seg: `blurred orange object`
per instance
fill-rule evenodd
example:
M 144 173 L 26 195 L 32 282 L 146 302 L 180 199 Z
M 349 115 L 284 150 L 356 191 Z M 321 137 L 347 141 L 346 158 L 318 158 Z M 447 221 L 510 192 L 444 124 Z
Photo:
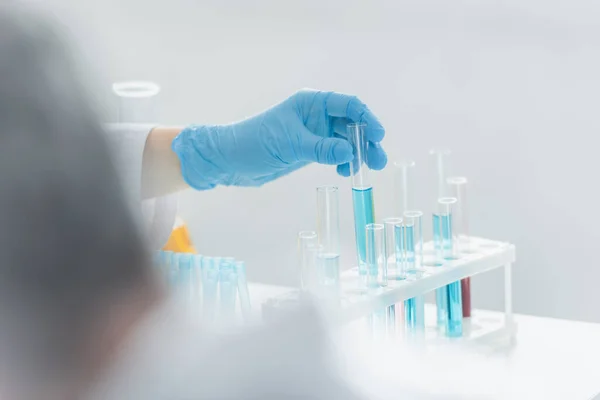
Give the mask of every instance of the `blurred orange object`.
M 196 254 L 196 250 L 193 245 L 190 236 L 187 226 L 183 220 L 179 217 L 177 217 L 173 230 L 167 242 L 162 250 L 167 251 L 171 251 L 175 252 L 184 253 Z

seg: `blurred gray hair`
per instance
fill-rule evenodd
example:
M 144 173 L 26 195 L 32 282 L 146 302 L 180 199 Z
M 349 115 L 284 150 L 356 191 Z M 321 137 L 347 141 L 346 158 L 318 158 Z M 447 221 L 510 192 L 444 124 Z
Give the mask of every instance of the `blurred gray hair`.
M 28 381 L 35 376 L 50 376 L 77 367 L 77 352 L 85 339 L 84 334 L 99 311 L 105 310 L 147 279 L 150 275 L 142 238 L 130 214 L 99 123 L 78 81 L 76 68 L 56 31 L 47 21 L 21 9 L 0 6 L 0 368 L 17 376 Z

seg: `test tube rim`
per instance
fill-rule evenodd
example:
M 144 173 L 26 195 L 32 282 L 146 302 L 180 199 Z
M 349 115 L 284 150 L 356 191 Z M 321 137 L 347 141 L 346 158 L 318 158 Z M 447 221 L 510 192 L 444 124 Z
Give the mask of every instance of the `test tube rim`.
M 411 168 L 415 166 L 416 164 L 417 163 L 413 160 L 407 159 L 409 160 L 397 160 L 393 162 L 393 166 L 396 168 L 402 168 L 409 167 Z
M 347 128 L 366 127 L 368 125 L 364 122 L 351 122 L 346 125 Z
M 149 98 L 157 95 L 161 92 L 161 87 L 157 84 L 153 82 L 147 81 L 123 81 L 114 83 L 113 82 L 112 88 L 113 92 L 118 96 L 124 98 Z
M 454 197 L 443 197 L 438 199 L 438 204 L 444 205 L 448 205 L 457 203 L 458 201 L 458 199 Z
M 318 192 L 337 192 L 339 189 L 339 187 L 334 185 L 321 185 L 316 188 Z
M 419 218 L 423 216 L 424 214 L 422 211 L 418 210 L 407 210 L 409 211 L 405 211 L 403 215 L 404 215 L 405 218 Z
M 384 226 L 388 224 L 393 224 L 394 226 L 399 225 L 403 223 L 403 218 L 399 217 L 387 217 L 382 220 L 382 222 Z
M 432 148 L 434 149 L 430 149 L 429 154 L 432 155 L 436 155 L 440 154 L 445 155 L 449 155 L 453 152 L 449 149 L 443 148 Z
M 305 231 L 300 231 L 298 234 L 298 238 L 303 239 L 310 239 L 317 238 L 317 236 L 318 236 L 316 231 L 304 230 Z
M 371 223 L 366 225 L 365 224 L 365 229 L 369 231 L 371 230 L 375 231 L 384 230 L 384 228 L 385 228 L 383 224 L 375 223 Z
M 447 178 L 447 183 L 453 185 L 463 185 L 468 183 L 468 179 L 466 177 L 458 176 L 454 176 L 456 177 L 451 177 Z

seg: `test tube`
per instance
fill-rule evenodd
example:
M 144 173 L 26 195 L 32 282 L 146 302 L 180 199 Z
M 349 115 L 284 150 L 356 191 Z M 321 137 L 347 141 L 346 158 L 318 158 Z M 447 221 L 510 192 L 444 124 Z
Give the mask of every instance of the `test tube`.
M 219 283 L 220 305 L 220 316 L 223 320 L 228 321 L 232 320 L 235 316 L 235 309 L 237 293 L 237 275 L 235 267 L 235 258 L 227 257 L 222 259 L 219 268 Z
M 122 123 L 150 123 L 157 122 L 156 113 L 156 109 L 157 97 L 160 92 L 160 87 L 156 84 L 152 82 L 134 81 L 114 83 L 112 87 L 113 91 L 119 98 L 119 114 L 118 121 Z
M 192 277 L 193 262 L 192 255 L 185 253 L 181 253 L 179 256 L 179 287 L 183 296 L 183 301 L 185 302 L 185 306 L 190 310 L 193 305 L 193 290 L 194 283 Z
M 181 253 L 175 252 L 171 252 L 171 260 L 168 271 L 168 280 L 169 284 L 172 288 L 176 288 L 178 286 L 179 278 L 179 260 Z
M 317 188 L 317 232 L 319 245 L 321 246 L 321 251 L 319 255 L 322 270 L 320 272 L 323 279 L 323 284 L 327 286 L 337 286 L 339 281 L 340 238 L 339 200 L 338 199 L 338 188 L 334 186 L 322 186 Z
M 397 215 L 403 215 L 403 213 L 410 210 L 414 210 L 413 198 L 414 192 L 414 172 L 415 162 L 411 160 L 401 160 L 393 162 L 394 170 L 394 190 L 395 196 L 394 201 Z
M 438 204 L 437 221 L 433 223 L 438 225 L 436 229 L 440 232 L 439 241 L 439 246 L 443 259 L 449 260 L 458 258 L 459 250 L 459 244 L 454 226 L 454 214 L 457 204 L 457 199 L 453 197 L 445 197 L 438 200 Z
M 214 318 L 217 297 L 219 274 L 219 267 L 220 259 L 212 257 L 205 257 L 202 259 L 203 297 L 202 305 L 203 309 L 203 316 L 206 321 L 211 322 Z
M 403 222 L 402 218 L 395 217 L 391 217 L 383 220 L 385 235 L 385 256 L 384 261 L 386 264 L 387 275 L 389 280 L 402 280 L 406 278 L 405 257 L 403 243 Z
M 367 281 L 367 271 L 365 227 L 375 222 L 373 194 L 373 190 L 369 175 L 369 171 L 366 165 L 369 144 L 365 137 L 364 130 L 367 124 L 357 123 L 347 124 L 347 136 L 354 149 L 354 158 L 351 165 L 354 217 L 358 267 L 362 283 Z
M 420 211 L 406 211 L 404 214 L 404 245 L 406 268 L 409 274 L 414 277 L 417 277 L 416 273 L 423 267 L 423 240 L 422 219 L 423 213 Z M 406 330 L 413 333 L 424 330 L 425 324 L 424 296 L 418 296 L 408 299 L 404 302 Z
M 468 253 L 472 251 L 469 233 L 467 190 L 467 178 L 463 177 L 450 177 L 446 180 L 450 188 L 453 196 L 457 198 L 457 204 L 454 216 L 454 228 L 456 232 L 461 253 Z M 462 306 L 464 319 L 471 317 L 471 301 L 470 278 L 466 278 L 461 281 Z
M 384 256 L 384 225 L 380 224 L 369 224 L 365 227 L 366 245 L 366 256 L 368 273 L 367 282 L 368 287 L 375 288 L 383 286 L 387 286 L 387 271 L 385 267 Z
M 251 317 L 251 305 L 249 291 L 247 282 L 245 262 L 239 261 L 235 262 L 235 268 L 237 275 L 237 282 L 238 292 L 242 314 L 245 321 L 249 321 Z
M 299 262 L 300 282 L 302 290 L 310 290 L 314 288 L 316 284 L 316 277 L 317 271 L 315 270 L 314 259 L 314 255 L 310 253 L 310 249 L 316 247 L 318 242 L 318 237 L 316 231 L 301 231 L 298 235 L 298 252 Z
M 405 253 L 406 267 L 407 273 L 415 273 L 423 268 L 423 235 L 422 222 L 423 212 L 415 210 L 416 211 L 406 211 L 404 214 L 404 242 L 403 246 Z
M 434 196 L 435 201 L 433 211 L 433 239 L 436 256 L 434 262 L 434 266 L 441 266 L 443 263 L 443 252 L 440 246 L 442 242 L 442 235 L 439 229 L 441 226 L 437 212 L 439 206 L 437 202 L 440 198 L 449 197 L 449 189 L 446 180 L 449 168 L 449 163 L 451 151 L 446 149 L 431 149 L 430 154 L 436 177 L 434 191 L 435 195 Z
M 194 303 L 199 306 L 201 304 L 202 294 L 202 261 L 203 257 L 200 255 L 193 255 L 193 272 L 192 276 L 194 283 Z
M 446 180 L 449 169 L 449 162 L 451 151 L 447 149 L 431 149 L 430 152 L 435 170 L 437 178 L 435 182 L 436 184 L 435 191 L 436 189 L 436 198 L 448 197 L 450 195 L 448 186 Z
M 438 324 L 444 328 L 447 336 L 456 337 L 462 335 L 462 310 L 461 283 L 457 281 L 436 290 L 436 298 L 438 317 Z M 438 199 L 437 223 L 440 234 L 438 246 L 444 259 L 455 259 L 458 252 L 458 242 L 453 227 L 453 213 L 457 202 L 457 198 L 447 197 Z

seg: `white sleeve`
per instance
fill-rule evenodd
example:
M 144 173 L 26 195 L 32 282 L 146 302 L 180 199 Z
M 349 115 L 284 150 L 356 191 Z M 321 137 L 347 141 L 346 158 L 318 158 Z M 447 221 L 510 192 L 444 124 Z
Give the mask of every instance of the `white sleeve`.
M 145 124 L 109 124 L 105 125 L 108 141 L 112 151 L 115 164 L 132 211 L 137 217 L 143 221 L 143 227 L 148 238 L 149 244 L 152 249 L 158 249 L 164 245 L 168 239 L 174 224 L 177 207 L 177 195 L 164 196 L 151 199 L 143 200 L 141 195 L 142 165 L 144 149 L 147 138 L 154 126 Z

